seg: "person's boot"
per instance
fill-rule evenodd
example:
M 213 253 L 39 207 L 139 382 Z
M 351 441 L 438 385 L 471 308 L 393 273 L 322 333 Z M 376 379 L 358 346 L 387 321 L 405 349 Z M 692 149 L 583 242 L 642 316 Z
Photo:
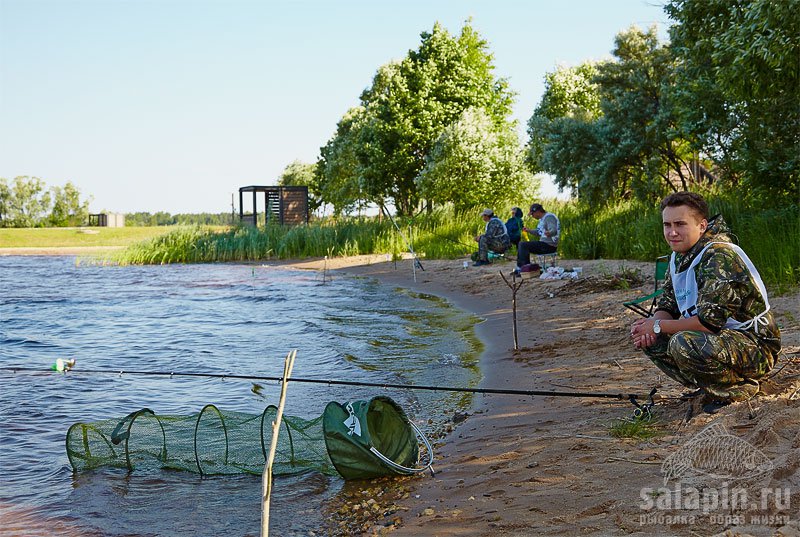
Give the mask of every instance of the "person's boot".
M 702 408 L 705 413 L 710 414 L 715 414 L 719 412 L 723 408 L 731 404 L 731 400 L 725 400 L 713 399 L 703 405 Z

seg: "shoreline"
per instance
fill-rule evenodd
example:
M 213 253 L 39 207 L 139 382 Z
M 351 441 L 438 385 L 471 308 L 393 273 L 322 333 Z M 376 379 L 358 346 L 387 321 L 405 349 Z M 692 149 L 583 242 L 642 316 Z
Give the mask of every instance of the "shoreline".
M 621 306 L 621 302 L 652 290 L 652 277 L 637 289 L 596 289 L 584 285 L 620 269 L 652 274 L 652 262 L 559 260 L 560 267 L 582 266 L 584 280 L 527 280 L 517 293 L 519 351 L 512 348 L 511 292 L 497 272 L 509 272 L 514 263 L 463 268 L 463 260 L 422 260 L 425 271 L 417 270 L 415 284 L 410 261 L 389 263 L 374 259 L 345 261 L 336 271 L 350 276 L 375 278 L 383 284 L 436 295 L 485 320 L 476 326 L 476 334 L 485 346 L 480 358 L 481 388 L 642 394 L 642 404 L 651 387 L 657 387 L 662 398 L 658 410 L 659 436 L 643 441 L 612 437 L 609 425 L 631 418 L 634 406 L 626 401 L 563 397 L 476 396 L 466 421 L 458 424 L 436 451 L 436 477 L 422 476 L 403 482 L 411 491 L 386 522 L 378 521 L 366 535 L 390 533 L 398 537 L 422 535 L 448 537 L 467 535 L 576 535 L 576 528 L 589 535 L 697 535 L 697 529 L 712 534 L 726 530 L 711 515 L 678 509 L 653 513 L 643 509 L 642 493 L 663 486 L 662 462 L 707 426 L 720 423 L 769 456 L 777 468 L 769 485 L 794 487 L 800 496 L 800 457 L 791 453 L 800 451 L 800 382 L 795 368 L 752 403 L 758 422 L 753 423 L 747 403 L 734 403 L 715 416 L 700 413 L 684 424 L 688 403 L 676 399 L 686 389 L 662 375 L 652 363 L 628 344 L 628 325 L 637 317 Z M 800 302 L 795 294 L 770 299 L 784 328 L 783 347 L 795 360 L 800 352 Z M 742 531 L 754 535 L 784 535 L 778 531 L 800 531 L 795 509 L 792 517 L 772 516 L 773 526 L 761 525 L 758 513 L 744 520 Z M 302 267 L 286 263 L 297 268 L 316 268 L 307 262 Z
M 652 291 L 652 263 L 620 260 L 558 260 L 559 266 L 583 268 L 581 280 L 525 280 L 517 295 L 519 350 L 512 349 L 511 292 L 497 272 L 508 274 L 514 263 L 500 262 L 482 267 L 463 266 L 464 260 L 424 260 L 414 279 L 410 257 L 390 263 L 384 254 L 344 258 L 257 261 L 270 266 L 328 272 L 334 277 L 369 277 L 392 289 L 398 287 L 442 297 L 454 306 L 486 320 L 475 326 L 484 348 L 479 360 L 482 388 L 646 394 L 656 386 L 661 397 L 655 410 L 657 435 L 645 440 L 613 437 L 610 426 L 632 417 L 633 405 L 626 401 L 570 397 L 474 396 L 466 421 L 453 422 L 453 429 L 435 449 L 435 474 L 348 484 L 339 501 L 348 506 L 373 497 L 386 509 L 358 519 L 358 531 L 341 523 L 339 535 L 373 535 L 453 537 L 467 536 L 594 535 L 723 535 L 728 528 L 753 536 L 800 535 L 797 508 L 788 515 L 776 507 L 739 512 L 729 509 L 708 512 L 683 506 L 652 509 L 642 498 L 666 485 L 661 465 L 709 425 L 724 426 L 730 434 L 766 456 L 773 468 L 752 486 L 793 492 L 800 500 L 800 297 L 797 292 L 769 299 L 782 330 L 784 357 L 752 405 L 736 402 L 715 415 L 698 414 L 684 423 L 689 403 L 677 399 L 685 389 L 663 375 L 628 342 L 628 326 L 637 317 L 622 306 L 621 302 Z M 624 289 L 608 285 L 617 272 L 638 271 L 646 277 L 640 285 Z M 681 476 L 678 486 L 727 486 L 702 475 Z M 714 516 L 721 512 L 743 516 L 736 525 Z M 359 509 L 340 509 L 341 518 L 332 517 L 334 525 Z M 64 250 L 44 255 L 76 255 Z
M 22 247 L 0 248 L 0 256 L 56 256 L 89 255 L 106 253 L 124 249 L 126 246 L 58 246 L 56 247 Z

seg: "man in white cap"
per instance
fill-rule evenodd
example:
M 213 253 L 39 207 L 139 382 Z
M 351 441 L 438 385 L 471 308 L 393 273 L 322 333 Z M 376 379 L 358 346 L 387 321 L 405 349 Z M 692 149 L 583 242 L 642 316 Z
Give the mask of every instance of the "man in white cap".
M 475 238 L 479 245 L 478 258 L 472 266 L 481 266 L 489 264 L 488 253 L 491 251 L 498 254 L 502 254 L 506 252 L 510 246 L 510 238 L 508 234 L 504 223 L 498 218 L 494 214 L 492 210 L 487 208 L 482 213 L 482 218 L 486 223 L 485 232 Z

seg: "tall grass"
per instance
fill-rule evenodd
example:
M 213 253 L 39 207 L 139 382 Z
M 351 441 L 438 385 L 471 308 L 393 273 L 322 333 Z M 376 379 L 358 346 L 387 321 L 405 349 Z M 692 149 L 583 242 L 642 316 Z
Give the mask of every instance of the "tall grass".
M 116 259 L 122 264 L 185 263 L 221 261 L 243 261 L 384 253 L 395 255 L 413 248 L 416 253 L 432 258 L 456 258 L 477 250 L 474 237 L 485 226 L 477 213 L 454 214 L 450 207 L 442 207 L 434 211 L 412 218 L 390 220 L 365 217 L 321 220 L 299 227 L 269 226 L 265 228 L 239 227 L 224 231 L 195 227 L 180 228 L 170 233 L 130 247 Z M 599 210 L 574 201 L 544 201 L 545 207 L 559 216 L 563 228 L 559 252 L 562 257 L 578 259 L 622 259 L 651 260 L 670 252 L 662 236 L 661 217 L 657 205 L 638 201 L 623 201 Z M 732 194 L 712 194 L 707 195 L 712 213 L 722 213 L 741 245 L 758 268 L 765 282 L 785 288 L 800 283 L 800 209 L 797 204 L 786 204 L 777 208 L 758 208 Z
M 623 201 L 614 206 L 597 210 L 571 202 L 551 203 L 553 212 L 559 215 L 562 225 L 562 234 L 559 252 L 563 257 L 593 259 L 597 258 L 651 260 L 670 251 L 663 238 L 661 216 L 657 206 L 637 201 Z M 766 282 L 783 287 L 800 284 L 800 207 L 794 203 L 775 208 L 760 208 L 732 194 L 711 194 L 707 196 L 711 215 L 721 214 L 731 229 L 735 240 L 747 253 Z

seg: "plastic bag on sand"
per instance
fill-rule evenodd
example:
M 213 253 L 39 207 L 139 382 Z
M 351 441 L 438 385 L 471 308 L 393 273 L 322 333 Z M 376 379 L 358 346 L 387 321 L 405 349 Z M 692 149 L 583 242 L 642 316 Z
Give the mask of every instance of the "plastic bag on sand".
M 575 279 L 579 278 L 579 273 L 576 271 L 567 271 L 562 267 L 549 267 L 540 275 L 540 279 L 547 280 Z

